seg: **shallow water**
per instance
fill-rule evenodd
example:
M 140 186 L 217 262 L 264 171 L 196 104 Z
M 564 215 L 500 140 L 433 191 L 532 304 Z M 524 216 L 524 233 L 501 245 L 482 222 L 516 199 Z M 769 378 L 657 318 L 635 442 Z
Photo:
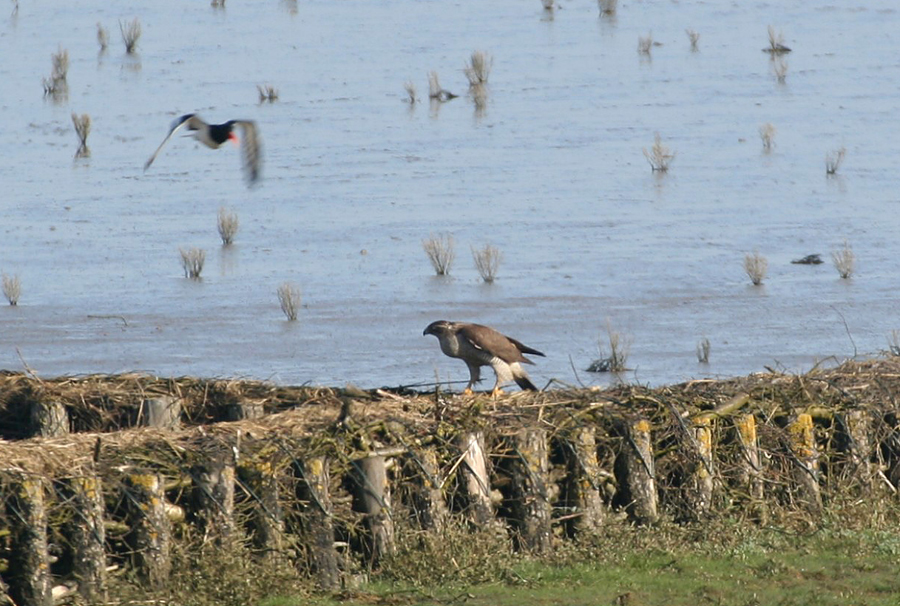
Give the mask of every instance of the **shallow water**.
M 885 349 L 897 321 L 898 215 L 895 120 L 900 103 L 899 14 L 887 0 L 852 6 L 808 3 L 620 2 L 617 17 L 600 19 L 594 1 L 564 2 L 551 16 L 536 1 L 228 3 L 225 10 L 170 0 L 134 6 L 87 1 L 65 6 L 38 0 L 26 2 L 0 26 L 0 109 L 4 115 L 0 271 L 20 276 L 23 293 L 18 307 L 0 306 L 0 367 L 51 375 L 138 370 L 166 375 L 243 376 L 289 383 L 378 386 L 467 379 L 464 364 L 444 357 L 422 328 L 439 318 L 487 323 L 548 354 L 531 371 L 535 382 L 606 383 L 613 377 L 586 373 L 608 323 L 631 342 L 627 380 L 653 384 L 782 368 L 792 371 Z M 266 147 L 263 182 L 249 190 L 242 180 L 237 149 L 208 150 L 188 139 L 173 139 L 147 173 L 141 168 L 176 116 L 193 110 L 214 123 L 238 117 L 257 120 Z M 402 103 L 407 79 L 427 98 L 427 71 L 437 70 L 446 89 L 466 93 L 462 67 L 476 48 L 494 56 L 487 110 L 480 115 L 465 95 L 441 106 Z M 423 237 L 452 232 L 458 256 L 449 278 L 435 277 L 422 250 Z M 50 55 L 61 46 L 70 52 L 69 98 L 61 104 L 42 98 L 41 79 L 51 73 Z M 786 83 L 777 83 L 765 46 L 767 25 L 783 30 L 790 52 Z M 490 242 L 504 253 L 497 282 L 481 284 L 469 248 Z M 288 323 L 279 308 L 274 290 L 284 281 L 295 281 L 304 292 L 300 321 Z M 651 147 L 655 131 L 677 155 L 667 175 L 654 175 L 640 150 Z M 92 115 L 91 158 L 75 160 L 76 138 L 69 119 L 72 111 Z M 192 245 L 208 252 L 202 282 L 184 279 L 177 249 Z M 241 223 L 234 247 L 222 248 L 215 225 L 221 205 L 236 211 Z M 137 57 L 126 57 L 116 23 L 138 16 L 144 28 Z M 859 261 L 853 279 L 841 281 L 829 260 L 846 239 Z M 744 255 L 757 250 L 769 260 L 764 286 L 752 287 L 742 268 Z M 848 154 L 836 177 L 826 177 L 823 157 L 843 145 Z M 757 128 L 766 121 L 777 127 L 775 150 L 764 153 Z M 257 105 L 256 85 L 269 83 L 280 91 L 277 103 Z M 699 365 L 693 349 L 703 336 L 711 341 L 710 364 Z M 660 43 L 647 58 L 637 54 L 637 39 L 650 33 Z M 110 50 L 98 55 L 96 22 L 110 29 Z M 823 266 L 793 266 L 789 260 L 820 252 Z M 699 52 L 691 52 L 685 28 L 700 32 Z

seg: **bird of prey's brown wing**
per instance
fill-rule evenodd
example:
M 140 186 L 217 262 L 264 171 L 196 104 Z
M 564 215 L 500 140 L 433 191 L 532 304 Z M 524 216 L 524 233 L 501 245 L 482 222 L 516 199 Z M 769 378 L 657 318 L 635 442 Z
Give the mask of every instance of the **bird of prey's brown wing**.
M 186 128 L 197 141 L 212 149 L 217 149 L 229 141 L 238 142 L 238 138 L 235 133 L 236 127 L 241 129 L 243 162 L 247 181 L 252 184 L 257 181 L 260 175 L 261 157 L 261 141 L 258 135 L 255 122 L 248 120 L 233 120 L 220 124 L 208 124 L 195 114 L 186 114 L 175 120 L 172 124 L 166 137 L 153 154 L 147 161 L 144 166 L 145 171 L 150 167 L 165 145 L 180 128 Z
M 502 392 L 502 385 L 514 381 L 524 390 L 537 391 L 537 387 L 531 382 L 521 364 L 534 364 L 522 354 L 545 356 L 542 352 L 529 347 L 489 327 L 477 324 L 452 322 L 442 320 L 433 322 L 423 331 L 423 335 L 433 335 L 437 337 L 442 351 L 445 355 L 463 360 L 469 369 L 470 379 L 464 393 L 471 394 L 473 385 L 480 380 L 480 367 L 491 366 L 496 376 L 496 382 L 491 394 L 495 396 Z

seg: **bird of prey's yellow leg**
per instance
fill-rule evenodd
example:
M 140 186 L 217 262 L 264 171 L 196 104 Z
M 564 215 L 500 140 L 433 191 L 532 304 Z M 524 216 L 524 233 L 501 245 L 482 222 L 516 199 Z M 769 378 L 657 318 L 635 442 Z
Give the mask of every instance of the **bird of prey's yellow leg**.
M 503 394 L 504 393 L 501 387 L 497 386 L 492 390 L 491 395 L 492 398 L 496 398 Z
M 474 393 L 470 386 L 469 388 L 468 385 L 463 392 L 462 391 L 463 395 L 468 396 L 474 395 Z

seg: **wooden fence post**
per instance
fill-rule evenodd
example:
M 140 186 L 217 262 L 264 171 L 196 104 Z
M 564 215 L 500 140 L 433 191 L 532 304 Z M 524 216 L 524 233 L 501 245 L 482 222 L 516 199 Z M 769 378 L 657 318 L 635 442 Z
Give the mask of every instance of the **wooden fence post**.
M 285 535 L 284 514 L 280 499 L 280 489 L 274 460 L 261 457 L 243 461 L 238 470 L 238 476 L 254 502 L 252 509 L 250 524 L 253 534 L 253 546 L 266 556 L 280 552 L 285 548 Z
M 790 455 L 793 463 L 793 476 L 797 498 L 804 508 L 815 514 L 821 513 L 822 505 L 819 483 L 819 454 L 815 443 L 814 428 L 811 415 L 807 413 L 802 413 L 794 416 L 790 421 L 788 427 Z
M 378 562 L 384 557 L 394 551 L 394 527 L 392 518 L 390 489 L 387 476 L 386 461 L 384 456 L 370 456 L 355 461 L 359 501 L 366 516 L 366 524 L 369 529 L 371 537 L 371 556 L 374 563 Z
M 653 456 L 650 422 L 645 419 L 636 417 L 625 424 L 624 442 L 621 452 L 625 475 L 625 488 L 628 501 L 627 511 L 632 519 L 639 524 L 652 524 L 658 522 L 658 497 L 655 476 L 655 462 Z
M 495 522 L 491 498 L 491 487 L 485 452 L 484 434 L 479 432 L 460 434 L 458 445 L 462 452 L 462 459 L 459 469 L 467 500 L 467 509 L 469 517 L 476 526 L 485 527 Z
M 206 536 L 214 536 L 217 543 L 227 542 L 234 531 L 234 468 L 231 451 L 221 450 L 208 454 L 205 460 L 194 466 L 191 471 L 193 485 L 192 496 L 192 503 L 195 515 Z
M 446 524 L 449 514 L 441 486 L 443 481 L 441 476 L 437 451 L 433 447 L 410 452 L 406 462 L 412 476 L 414 513 L 421 529 L 440 533 Z
M 182 408 L 182 399 L 171 396 L 156 396 L 158 397 L 144 399 L 138 412 L 138 424 L 142 426 L 162 428 L 163 429 L 178 429 L 181 425 L 180 417 Z
M 739 458 L 737 464 L 737 480 L 738 484 L 744 492 L 749 507 L 756 517 L 762 520 L 766 514 L 766 505 L 764 499 L 764 491 L 759 443 L 755 415 L 750 413 L 739 416 L 735 420 L 735 426 L 738 440 L 739 452 Z
M 72 546 L 74 574 L 78 584 L 78 593 L 89 603 L 105 601 L 106 577 L 104 505 L 101 480 L 98 476 L 91 474 L 71 477 L 66 483 L 67 497 L 71 505 L 72 519 L 68 531 Z
M 534 553 L 546 553 L 551 545 L 551 484 L 546 431 L 542 429 L 523 429 L 515 434 L 513 441 L 517 458 L 512 465 L 512 485 L 513 507 L 515 518 L 514 523 L 518 531 L 520 543 L 523 548 Z
M 11 485 L 11 494 L 7 505 L 8 513 L 14 524 L 11 529 L 12 549 L 10 565 L 10 593 L 16 604 L 35 606 L 52 606 L 53 602 L 47 535 L 47 515 L 44 491 L 44 481 L 41 477 L 20 475 Z
M 44 437 L 60 437 L 69 434 L 70 430 L 69 423 L 69 416 L 66 407 L 62 402 L 56 401 L 35 401 L 31 403 L 30 412 L 32 431 L 34 435 Z
M 862 492 L 868 494 L 873 487 L 874 467 L 871 461 L 871 457 L 873 450 L 870 430 L 872 425 L 868 412 L 861 409 L 854 409 L 846 412 L 841 418 L 848 443 L 847 461 L 848 465 L 844 473 Z
M 698 519 L 708 514 L 711 507 L 714 484 L 714 466 L 712 428 L 712 420 L 708 417 L 699 417 L 693 420 L 693 425 L 690 429 L 692 443 L 690 449 L 694 453 L 695 464 L 690 473 L 688 496 L 688 504 L 690 508 L 690 517 Z
M 329 461 L 323 456 L 306 458 L 301 465 L 302 480 L 298 487 L 299 496 L 305 503 L 303 519 L 304 532 L 313 570 L 320 588 L 327 590 L 338 589 L 341 585 L 341 580 L 338 556 L 334 546 L 334 529 L 332 515 L 333 511 L 329 486 L 330 482 Z
M 132 544 L 134 552 L 134 562 L 140 578 L 150 587 L 157 588 L 164 586 L 171 570 L 171 526 L 166 507 L 165 495 L 160 477 L 154 473 L 136 470 L 132 470 L 126 473 L 125 480 L 126 500 L 129 505 L 129 522 L 132 529 Z
M 596 532 L 602 527 L 607 513 L 600 488 L 600 467 L 597 455 L 595 427 L 587 425 L 575 428 L 566 438 L 565 445 L 567 449 L 566 455 L 567 467 L 566 500 L 568 505 L 573 511 L 569 527 L 574 534 Z

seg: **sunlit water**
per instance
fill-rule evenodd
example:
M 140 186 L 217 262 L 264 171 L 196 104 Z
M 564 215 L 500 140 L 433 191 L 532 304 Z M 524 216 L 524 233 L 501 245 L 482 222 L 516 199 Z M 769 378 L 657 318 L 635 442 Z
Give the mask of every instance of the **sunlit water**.
M 19 11 L 0 25 L 0 107 L 2 127 L 0 270 L 22 280 L 20 305 L 0 307 L 0 368 L 31 368 L 42 375 L 130 371 L 269 379 L 281 383 L 377 386 L 466 379 L 465 365 L 445 357 L 422 329 L 437 318 L 489 324 L 548 354 L 531 371 L 535 382 L 606 383 L 612 377 L 585 373 L 609 325 L 631 343 L 627 380 L 653 384 L 779 368 L 804 371 L 820 361 L 878 353 L 896 327 L 899 239 L 896 123 L 900 101 L 900 20 L 892 2 L 620 2 L 616 18 L 602 18 L 594 1 L 563 2 L 551 15 L 533 1 L 229 2 L 222 11 L 201 0 L 128 3 L 21 1 Z M 263 182 L 251 190 L 244 185 L 237 148 L 210 151 L 187 139 L 174 139 L 146 174 L 141 168 L 176 116 L 194 110 L 210 121 L 256 119 L 266 147 Z M 487 109 L 475 111 L 461 68 L 477 48 L 494 56 Z M 452 232 L 458 254 L 449 279 L 435 277 L 421 247 L 423 237 Z M 58 103 L 42 97 L 41 80 L 51 72 L 50 55 L 62 46 L 70 55 L 68 100 Z M 498 246 L 504 256 L 496 283 L 481 284 L 469 251 L 486 243 Z M 766 47 L 769 24 L 785 32 L 787 81 L 778 84 Z M 677 155 L 667 175 L 654 175 L 641 150 L 652 145 L 655 131 Z M 274 292 L 286 280 L 304 291 L 299 322 L 286 322 Z M 234 247 L 222 248 L 216 229 L 216 212 L 224 205 L 237 213 L 241 224 Z M 91 114 L 90 159 L 76 160 L 71 112 Z M 184 279 L 178 248 L 205 248 L 208 258 L 200 282 Z M 135 17 L 144 26 L 137 57 L 125 56 L 117 22 Z M 428 106 L 426 73 L 433 69 L 459 98 L 438 107 Z M 841 281 L 829 259 L 846 239 L 858 259 L 853 279 Z M 762 287 L 752 287 L 741 266 L 746 252 L 766 255 L 770 269 Z M 825 176 L 825 154 L 844 146 L 847 158 L 835 177 Z M 777 128 L 774 150 L 764 153 L 757 130 L 768 121 Z M 272 84 L 281 96 L 274 104 L 257 104 L 257 84 Z M 709 365 L 698 364 L 694 347 L 705 336 L 712 345 Z M 98 55 L 96 23 L 110 29 L 111 48 Z M 412 107 L 403 102 L 405 81 L 413 81 L 423 102 Z M 648 58 L 636 52 L 639 35 L 659 41 Z M 820 252 L 822 266 L 791 265 L 790 259 Z M 699 50 L 692 53 L 685 28 L 700 32 Z

